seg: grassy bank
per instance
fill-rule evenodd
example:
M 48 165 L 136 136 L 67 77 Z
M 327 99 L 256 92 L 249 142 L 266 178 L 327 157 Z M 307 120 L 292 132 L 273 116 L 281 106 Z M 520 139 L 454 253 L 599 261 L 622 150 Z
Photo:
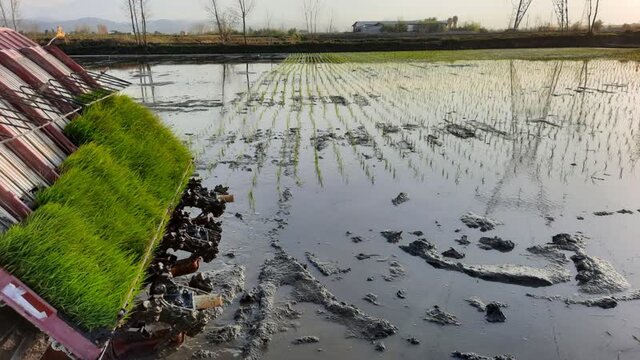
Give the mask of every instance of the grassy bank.
M 555 49 L 510 49 L 488 50 L 450 50 L 416 51 L 376 52 L 362 52 L 294 55 L 286 61 L 347 63 L 347 62 L 364 63 L 397 62 L 441 62 L 487 60 L 572 60 L 576 61 L 583 60 L 605 59 L 625 61 L 640 61 L 640 49 L 577 48 L 559 48 Z
M 178 191 L 184 184 L 184 174 L 191 169 L 191 156 L 188 150 L 149 110 L 124 97 L 118 96 L 92 106 L 79 118 L 74 120 L 66 129 L 67 135 L 82 147 L 67 159 L 61 168 L 62 176 L 53 186 L 37 194 L 38 208 L 26 222 L 0 235 L 0 263 L 64 313 L 74 323 L 88 330 L 115 326 L 118 314 L 128 299 L 131 287 L 140 288 L 142 262 Z

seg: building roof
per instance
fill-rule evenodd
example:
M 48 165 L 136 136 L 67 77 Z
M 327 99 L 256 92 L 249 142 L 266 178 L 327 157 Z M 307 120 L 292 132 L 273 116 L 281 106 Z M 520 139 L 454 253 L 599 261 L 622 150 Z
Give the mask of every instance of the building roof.
M 357 21 L 352 25 L 353 27 L 360 26 L 374 26 L 383 25 L 381 26 L 388 25 L 395 25 L 399 23 L 403 23 L 407 25 L 420 25 L 425 23 L 425 20 L 417 20 L 409 21 L 398 20 L 394 21 Z M 446 25 L 449 23 L 446 21 L 434 21 L 440 24 Z

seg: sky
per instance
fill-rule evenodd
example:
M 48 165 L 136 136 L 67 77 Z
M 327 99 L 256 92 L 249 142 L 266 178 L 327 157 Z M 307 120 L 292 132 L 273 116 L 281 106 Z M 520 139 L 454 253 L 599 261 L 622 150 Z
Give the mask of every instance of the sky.
M 514 0 L 325 0 L 321 0 L 322 8 L 318 28 L 323 29 L 327 28 L 332 17 L 335 27 L 341 30 L 348 30 L 351 24 L 358 20 L 414 20 L 432 17 L 444 19 L 457 15 L 462 23 L 468 21 L 476 21 L 489 28 L 498 29 L 507 27 L 511 18 Z M 22 18 L 41 18 L 53 20 L 71 20 L 84 17 L 95 17 L 118 21 L 127 21 L 122 0 L 22 0 Z M 256 28 L 265 26 L 268 18 L 273 27 L 303 27 L 302 0 L 254 0 L 256 4 L 255 10 L 249 19 L 249 25 Z M 207 0 L 149 0 L 152 16 L 156 19 L 205 20 L 209 17 L 206 10 Z M 607 24 L 640 23 L 640 0 L 601 0 L 600 18 Z M 523 23 L 535 26 L 555 21 L 551 0 L 533 0 L 529 14 Z M 569 0 L 570 18 L 572 23 L 580 20 L 584 14 L 585 0 Z M 228 6 L 236 6 L 237 0 L 218 0 Z

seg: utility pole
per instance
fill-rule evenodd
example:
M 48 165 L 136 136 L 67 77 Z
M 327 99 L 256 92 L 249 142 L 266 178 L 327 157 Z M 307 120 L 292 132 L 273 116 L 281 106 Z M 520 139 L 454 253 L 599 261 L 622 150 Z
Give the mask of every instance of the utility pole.
M 568 4 L 568 0 L 553 0 L 554 11 L 555 11 L 559 27 L 561 31 L 568 31 L 569 29 Z
M 518 30 L 518 29 L 528 10 L 532 2 L 532 0 L 518 0 L 518 4 L 515 8 L 515 15 L 513 27 L 513 30 Z

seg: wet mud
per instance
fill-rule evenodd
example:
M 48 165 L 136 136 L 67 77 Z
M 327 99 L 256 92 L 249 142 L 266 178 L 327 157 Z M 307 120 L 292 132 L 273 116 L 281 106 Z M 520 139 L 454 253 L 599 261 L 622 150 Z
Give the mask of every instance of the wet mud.
M 331 261 L 322 261 L 317 258 L 313 253 L 307 252 L 305 254 L 309 262 L 321 272 L 325 276 L 330 276 L 338 274 L 342 274 L 350 272 L 352 268 L 344 268 L 340 267 L 338 263 Z
M 451 325 L 456 326 L 460 326 L 461 324 L 456 316 L 443 310 L 437 305 L 432 308 L 426 311 L 425 315 L 424 320 L 444 326 Z
M 496 250 L 502 252 L 508 252 L 512 251 L 515 247 L 515 245 L 512 241 L 508 240 L 504 240 L 499 237 L 487 238 L 489 237 L 482 237 L 479 241 L 480 244 L 479 247 L 484 250 Z
M 452 357 L 456 359 L 465 360 L 516 360 L 516 358 L 510 355 L 498 355 L 493 357 L 489 357 L 480 355 L 473 353 L 463 353 L 459 352 L 455 351 L 457 352 L 452 353 Z
M 367 340 L 378 340 L 393 335 L 397 332 L 397 328 L 386 320 L 375 318 L 367 315 L 355 307 L 339 301 L 296 260 L 282 251 L 278 251 L 277 255 L 272 259 L 266 261 L 261 270 L 259 285 L 246 295 L 245 305 L 240 309 L 236 317 L 247 333 L 247 342 L 243 349 L 244 359 L 260 359 L 264 350 L 274 334 L 287 328 L 286 323 L 299 318 L 300 314 L 292 308 L 294 303 L 290 302 L 278 307 L 275 300 L 276 294 L 281 287 L 290 287 L 292 301 L 316 304 L 322 306 L 326 312 L 326 319 L 346 326 L 349 331 L 350 336 Z
M 503 225 L 500 222 L 492 219 L 469 212 L 461 217 L 461 221 L 468 227 L 474 229 L 478 229 L 483 232 L 494 230 L 496 226 Z
M 496 265 L 468 265 L 460 262 L 456 263 L 445 259 L 435 251 L 435 246 L 426 240 L 419 240 L 407 245 L 400 246 L 401 249 L 410 254 L 424 259 L 427 263 L 436 268 L 441 269 L 460 272 L 472 277 L 488 281 L 498 282 L 533 287 L 539 287 L 550 286 L 561 283 L 570 281 L 570 275 L 564 268 L 551 264 L 544 268 L 534 268 L 529 266 L 508 264 Z
M 629 288 L 630 285 L 624 276 L 617 272 L 613 266 L 608 262 L 600 258 L 587 255 L 583 253 L 579 253 L 571 257 L 575 265 L 577 272 L 576 279 L 578 283 L 580 291 L 589 294 L 608 294 L 621 292 Z
M 184 359 L 201 348 L 220 358 L 341 358 L 347 354 L 355 360 L 408 358 L 448 358 L 453 350 L 470 350 L 485 354 L 514 353 L 519 359 L 590 358 L 636 358 L 640 353 L 630 334 L 638 318 L 638 296 L 632 289 L 638 284 L 637 248 L 638 191 L 640 148 L 637 135 L 640 86 L 635 65 L 604 61 L 582 62 L 469 62 L 451 67 L 439 63 L 343 64 L 292 61 L 281 64 L 243 65 L 160 66 L 164 86 L 132 88 L 131 93 L 150 105 L 156 102 L 163 118 L 195 149 L 198 172 L 207 183 L 233 183 L 237 202 L 223 220 L 233 225 L 220 244 L 222 256 L 203 270 L 239 263 L 247 267 L 246 295 L 231 305 L 241 309 L 234 319 L 232 310 L 208 326 L 203 336 L 170 360 Z M 465 326 L 439 326 L 423 320 L 426 307 L 438 304 Z M 487 324 L 486 307 L 497 300 L 510 304 L 504 324 Z M 480 236 L 514 242 L 512 251 L 484 251 L 478 247 Z M 226 325 L 235 327 L 229 342 L 207 341 L 206 334 Z M 308 251 L 319 262 L 352 271 L 327 276 L 306 257 Z M 383 353 L 376 353 L 376 333 L 392 333 L 386 324 L 398 325 L 398 336 L 384 338 Z M 294 346 L 291 342 L 306 335 L 321 338 L 322 352 L 314 346 Z M 399 191 L 409 193 L 411 200 L 394 207 Z M 366 294 L 375 295 L 376 306 L 363 299 Z M 425 242 L 425 233 L 435 245 L 417 244 L 413 240 Z M 550 298 L 526 297 L 526 291 Z M 475 295 L 478 301 L 469 304 L 463 300 Z M 389 228 L 388 239 L 378 232 Z M 406 339 L 422 341 L 417 347 Z M 196 285 L 207 287 L 201 277 Z M 336 297 L 327 301 L 325 291 Z

